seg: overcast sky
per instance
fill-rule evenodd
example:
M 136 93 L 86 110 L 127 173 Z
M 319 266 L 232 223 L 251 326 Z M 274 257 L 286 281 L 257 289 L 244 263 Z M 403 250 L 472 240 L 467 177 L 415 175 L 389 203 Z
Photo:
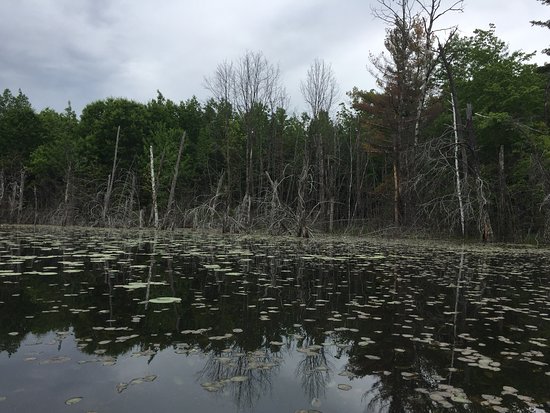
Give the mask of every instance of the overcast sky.
M 317 57 L 331 63 L 341 90 L 340 101 L 346 100 L 345 92 L 356 86 L 362 89 L 375 88 L 374 82 L 367 70 L 369 52 L 378 53 L 383 49 L 385 26 L 371 16 L 376 0 L 148 0 L 0 0 L 0 89 L 23 90 L 38 111 L 48 106 L 61 111 L 69 100 L 78 114 L 87 103 L 111 96 L 128 98 L 144 102 L 155 97 L 157 89 L 176 102 L 195 96 L 204 102 L 210 95 L 204 87 L 204 77 L 213 74 L 217 64 L 225 60 L 236 60 L 247 51 L 262 51 L 269 61 L 280 66 L 283 83 L 290 97 L 289 110 L 305 110 L 298 86 L 312 61 Z M 497 35 L 509 45 L 511 50 L 538 51 L 550 45 L 550 31 L 530 26 L 530 19 L 550 19 L 550 8 L 534 0 L 465 0 L 464 13 L 450 15 L 445 24 L 458 24 L 462 35 L 470 35 L 475 28 L 488 28 L 489 23 L 496 24 Z M 534 62 L 543 63 L 546 59 L 539 53 Z

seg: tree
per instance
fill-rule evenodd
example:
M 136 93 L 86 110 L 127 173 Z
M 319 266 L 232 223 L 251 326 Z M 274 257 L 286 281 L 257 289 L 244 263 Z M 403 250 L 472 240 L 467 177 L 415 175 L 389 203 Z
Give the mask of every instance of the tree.
M 212 77 L 206 79 L 206 85 L 221 103 L 230 97 L 232 106 L 240 117 L 242 122 L 246 145 L 245 152 L 245 189 L 242 204 L 247 225 L 251 223 L 251 217 L 252 197 L 259 194 L 264 173 L 264 159 L 263 154 L 266 149 L 265 140 L 267 136 L 262 130 L 261 124 L 264 120 L 265 110 L 273 115 L 278 107 L 284 107 L 286 100 L 286 93 L 280 83 L 280 72 L 279 67 L 270 63 L 262 52 L 256 52 L 248 51 L 234 63 L 225 62 L 219 65 Z M 256 178 L 259 182 L 255 185 Z
M 544 21 L 538 20 L 534 20 L 530 23 L 534 26 L 545 27 L 549 29 L 550 29 L 550 18 L 549 20 Z M 545 5 L 550 6 L 550 0 L 537 0 L 540 2 Z M 543 53 L 550 56 L 550 48 L 547 48 L 542 50 L 542 54 Z
M 26 96 L 19 89 L 19 93 L 15 96 L 6 88 L 0 98 L 0 208 L 3 208 L 4 200 L 7 200 L 9 219 L 13 219 L 15 213 L 17 210 L 17 222 L 21 221 L 24 203 L 25 183 L 27 176 L 28 157 L 33 150 L 41 144 L 43 136 L 40 121 Z
M 329 113 L 338 94 L 338 87 L 334 73 L 330 64 L 321 59 L 315 59 L 311 65 L 307 72 L 306 80 L 300 82 L 300 89 L 305 101 L 309 105 L 312 117 L 317 118 L 321 111 Z
M 440 0 L 423 1 L 419 0 L 378 0 L 378 7 L 373 10 L 374 15 L 389 26 L 385 41 L 385 46 L 389 56 L 383 54 L 377 57 L 371 56 L 379 86 L 383 88 L 391 100 L 395 117 L 395 126 L 392 132 L 393 162 L 393 174 L 394 222 L 397 227 L 406 221 L 406 204 L 412 204 L 412 199 L 406 195 L 408 190 L 405 182 L 412 179 L 414 163 L 406 158 L 406 152 L 409 147 L 418 145 L 420 133 L 420 126 L 427 96 L 429 94 L 431 77 L 436 63 L 436 54 L 433 49 L 436 34 L 439 30 L 435 27 L 437 20 L 447 13 L 462 10 L 462 1 L 454 1 L 444 8 Z
M 304 99 L 309 106 L 311 113 L 310 131 L 313 142 L 316 164 L 316 174 L 318 189 L 318 201 L 320 206 L 321 216 L 324 216 L 327 193 L 326 183 L 327 185 L 326 156 L 325 151 L 326 141 L 331 132 L 329 115 L 331 108 L 338 93 L 338 88 L 334 73 L 331 66 L 320 59 L 315 59 L 308 70 L 306 80 L 301 82 L 300 87 Z
M 472 37 L 453 37 L 445 51 L 454 75 L 455 93 L 462 104 L 455 104 L 463 112 L 467 103 L 472 110 L 467 111 L 465 147 L 469 157 L 463 157 L 463 162 L 474 180 L 470 186 L 477 191 L 477 219 L 480 231 L 484 232 L 488 222 L 495 223 L 496 236 L 504 239 L 516 231 L 520 221 L 516 217 L 532 214 L 524 212 L 528 202 L 522 202 L 528 199 L 540 204 L 542 199 L 528 195 L 533 188 L 518 184 L 524 180 L 520 174 L 512 173 L 519 163 L 524 165 L 524 157 L 529 151 L 526 146 L 526 125 L 538 128 L 544 117 L 542 110 L 544 83 L 543 76 L 537 72 L 537 66 L 528 63 L 532 55 L 520 51 L 510 52 L 505 42 L 494 35 L 495 26 L 491 25 L 488 30 L 475 30 Z M 451 90 L 448 75 L 441 88 L 445 92 Z M 481 195 L 480 187 L 484 188 Z
M 76 190 L 80 189 L 76 181 L 77 177 L 82 177 L 88 167 L 87 162 L 85 142 L 78 134 L 78 120 L 76 114 L 69 104 L 63 113 L 58 113 L 51 109 L 45 109 L 39 113 L 39 117 L 44 135 L 42 144 L 34 150 L 30 156 L 30 170 L 34 176 L 35 183 L 40 189 L 44 204 L 54 206 L 54 215 L 52 222 L 63 225 L 73 223 L 74 206 L 79 202 L 75 199 Z

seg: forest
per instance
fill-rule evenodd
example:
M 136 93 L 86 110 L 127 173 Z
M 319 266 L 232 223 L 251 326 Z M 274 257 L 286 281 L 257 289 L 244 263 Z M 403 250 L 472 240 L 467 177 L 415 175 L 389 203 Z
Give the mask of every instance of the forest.
M 441 1 L 379 0 L 373 14 L 387 24 L 384 54 L 364 57 L 377 81 L 377 90 L 362 90 L 360 85 L 345 94 L 345 102 L 339 103 L 337 80 L 329 62 L 319 59 L 313 61 L 300 86 L 308 111 L 290 114 L 280 69 L 260 51 L 247 51 L 235 61 L 223 61 L 204 78 L 211 97 L 203 103 L 194 97 L 176 103 L 160 93 L 146 103 L 115 96 L 86 104 L 79 116 L 69 105 L 62 113 L 49 108 L 37 112 L 23 91 L 4 90 L 0 98 L 0 223 L 118 227 L 205 228 L 234 233 L 254 230 L 304 237 L 324 233 L 382 233 L 453 237 L 493 241 L 544 243 L 550 241 L 550 66 L 530 63 L 534 53 L 509 50 L 505 39 L 497 38 L 493 24 L 462 37 L 455 28 L 442 27 L 441 18 L 461 10 L 462 1 L 444 5 Z M 534 21 L 532 30 L 546 34 L 550 21 Z

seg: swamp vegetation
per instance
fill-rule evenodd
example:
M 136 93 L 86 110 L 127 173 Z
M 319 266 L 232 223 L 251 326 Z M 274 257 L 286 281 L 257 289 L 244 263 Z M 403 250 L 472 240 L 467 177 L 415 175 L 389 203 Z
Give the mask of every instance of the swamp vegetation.
M 238 412 L 325 412 L 334 411 L 359 412 L 550 412 L 550 293 L 549 280 L 550 256 L 546 249 L 466 245 L 351 238 L 327 238 L 323 240 L 174 231 L 38 228 L 2 226 L 0 236 L 0 411 L 32 411 L 38 406 L 47 411 L 61 411 L 71 404 L 82 411 L 121 412 L 179 411 Z

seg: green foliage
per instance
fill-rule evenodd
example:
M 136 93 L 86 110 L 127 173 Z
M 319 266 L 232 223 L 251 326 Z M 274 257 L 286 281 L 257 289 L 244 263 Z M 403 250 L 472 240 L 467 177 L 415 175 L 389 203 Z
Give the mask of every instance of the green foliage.
M 43 143 L 34 150 L 30 157 L 30 169 L 36 176 L 42 179 L 50 178 L 57 179 L 70 167 L 74 169 L 79 169 L 78 165 L 83 165 L 86 161 L 84 143 L 78 134 L 78 120 L 70 105 L 63 114 L 58 113 L 51 109 L 45 109 L 38 115 L 43 129 Z
M 135 163 L 141 154 L 142 144 L 151 133 L 152 127 L 145 105 L 140 103 L 121 98 L 107 98 L 109 99 L 94 102 L 87 105 L 83 110 L 79 126 L 79 133 L 86 140 L 90 150 L 89 157 L 96 166 L 97 177 L 106 177 L 110 172 L 113 161 L 117 130 L 120 125 L 120 134 L 118 152 L 118 167 L 122 170 L 129 170 L 135 168 Z
M 7 88 L 0 97 L 0 162 L 4 168 L 16 167 L 26 162 L 30 154 L 42 141 L 42 126 L 38 116 L 35 112 L 26 96 L 19 90 L 18 94 L 14 96 Z

